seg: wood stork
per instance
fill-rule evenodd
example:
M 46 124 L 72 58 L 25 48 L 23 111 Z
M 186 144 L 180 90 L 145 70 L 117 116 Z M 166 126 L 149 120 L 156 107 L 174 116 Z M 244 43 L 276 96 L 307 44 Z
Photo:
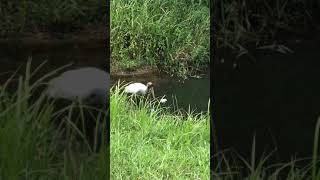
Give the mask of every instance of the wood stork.
M 47 92 L 46 92 L 50 99 L 54 99 L 58 101 L 57 106 L 60 109 L 74 101 L 81 101 L 84 105 L 88 105 L 93 107 L 98 110 L 84 109 L 85 117 L 85 130 L 87 138 L 89 138 L 88 142 L 92 145 L 98 141 L 98 144 L 96 148 L 99 148 L 101 141 L 101 132 L 103 121 L 108 119 L 109 115 L 109 74 L 102 70 L 96 68 L 90 67 L 86 67 L 77 69 L 66 71 L 59 76 L 51 80 L 48 85 Z M 93 119 L 92 114 L 96 117 L 100 111 L 107 112 L 99 119 Z M 107 142 L 109 142 L 108 136 L 106 136 Z M 107 127 L 108 132 L 109 127 Z
M 76 100 L 80 100 L 89 105 L 96 104 L 106 104 L 109 97 L 109 74 L 106 72 L 96 68 L 90 67 L 87 67 L 74 70 L 66 71 L 56 78 L 52 79 L 49 83 L 47 93 L 49 97 L 56 99 L 60 98 L 69 100 L 73 101 Z
M 130 94 L 145 95 L 149 92 L 151 92 L 153 98 L 155 98 L 153 86 L 154 85 L 150 82 L 149 81 L 146 85 L 141 83 L 135 83 L 129 84 L 129 85 L 125 87 L 124 92 Z

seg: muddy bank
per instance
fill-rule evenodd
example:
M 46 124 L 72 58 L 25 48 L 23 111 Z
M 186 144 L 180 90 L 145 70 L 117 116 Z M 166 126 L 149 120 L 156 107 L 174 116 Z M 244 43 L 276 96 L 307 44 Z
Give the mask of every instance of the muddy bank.
M 87 29 L 78 32 L 66 33 L 34 33 L 7 37 L 5 38 L 0 38 L 0 64 L 1 62 L 0 71 L 0 81 L 2 82 L 8 79 L 13 72 L 20 68 L 22 74 L 24 74 L 26 64 L 28 59 L 32 59 L 32 69 L 35 69 L 39 65 L 46 61 L 45 65 L 39 73 L 40 76 L 68 64 L 72 64 L 71 69 L 86 66 L 93 66 L 108 71 L 110 67 L 108 59 L 107 49 L 108 41 L 104 27 L 103 26 Z
M 119 70 L 113 71 L 111 67 L 111 76 L 114 77 L 122 77 L 139 76 L 146 76 L 155 74 L 159 74 L 160 72 L 160 70 L 156 68 L 148 67 L 144 67 L 140 68 L 136 70 L 132 71 L 128 70 Z
M 51 32 L 23 33 L 12 35 L 5 37 L 0 37 L 0 61 L 3 65 L 0 69 L 0 73 L 8 70 L 13 72 L 21 64 L 25 64 L 30 56 L 36 64 L 40 64 L 42 61 L 47 60 L 48 64 L 51 68 L 60 66 L 71 63 L 81 66 L 92 66 L 101 68 L 109 72 L 112 76 L 116 77 L 147 76 L 151 74 L 157 74 L 162 71 L 156 67 L 144 66 L 134 70 L 119 69 L 111 70 L 108 51 L 109 47 L 109 38 L 107 35 L 106 27 L 103 25 L 96 26 L 88 27 L 78 32 L 61 33 Z
M 62 33 L 45 32 L 31 33 L 22 33 L 13 35 L 6 37 L 0 37 L 0 62 L 5 65 L 0 69 L 0 73 L 6 70 L 12 71 L 18 68 L 19 64 L 26 63 L 28 58 L 30 57 L 36 61 L 49 60 L 48 65 L 56 67 L 70 63 L 79 64 L 82 66 L 86 65 L 99 67 L 109 71 L 110 67 L 108 58 L 109 40 L 105 26 L 99 25 L 101 26 L 87 28 L 78 32 Z M 158 69 L 150 67 L 143 67 L 135 71 L 121 70 L 112 71 L 110 75 L 118 77 L 139 76 L 143 76 L 158 73 Z
M 40 46 L 38 47 L 47 46 L 58 46 L 62 44 L 71 43 L 77 43 L 84 44 L 89 41 L 94 41 L 98 42 L 102 45 L 106 46 L 108 40 L 106 27 L 102 25 L 98 25 L 100 26 L 88 27 L 80 31 L 64 33 L 60 32 L 38 32 L 30 33 L 32 32 L 22 33 L 16 33 L 11 35 L 5 36 L 0 37 L 0 45 L 17 46 Z

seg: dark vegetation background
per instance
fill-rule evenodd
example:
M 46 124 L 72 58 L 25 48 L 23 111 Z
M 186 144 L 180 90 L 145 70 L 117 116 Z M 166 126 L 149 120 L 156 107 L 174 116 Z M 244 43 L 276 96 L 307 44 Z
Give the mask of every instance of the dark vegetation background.
M 93 0 L 89 1 L 85 0 L 12 0 L 8 1 L 0 1 L 0 35 L 2 36 L 15 35 L 21 33 L 53 32 L 59 32 L 63 33 L 80 31 L 89 26 L 103 25 L 105 27 L 107 17 L 106 13 L 107 5 L 107 1 L 101 0 Z
M 284 0 L 273 1 L 257 0 L 221 0 L 216 2 L 215 0 L 216 12 L 213 12 L 215 21 L 217 22 L 217 46 L 220 47 L 227 46 L 235 49 L 237 45 L 243 46 L 251 44 L 249 43 L 258 44 L 269 43 L 275 40 L 290 38 L 299 35 L 304 35 L 311 30 L 319 30 L 319 14 L 320 3 L 315 0 L 305 0 L 307 1 L 299 0 L 292 1 Z
M 66 108 L 64 113 L 55 109 L 62 109 L 59 103 L 48 102 L 44 94 L 40 94 L 49 80 L 62 72 L 51 73 L 58 68 L 72 62 L 73 68 L 83 66 L 91 66 L 109 69 L 108 55 L 108 40 L 107 31 L 109 20 L 109 13 L 107 1 L 100 0 L 0 0 L 0 7 L 0 117 L 0 179 L 55 179 L 107 179 L 110 173 L 109 168 L 109 150 L 105 142 L 105 133 L 102 133 L 100 149 L 95 152 L 87 145 L 84 128 L 76 128 L 71 125 L 78 121 L 77 115 L 91 120 L 98 119 L 98 113 L 89 114 L 87 110 L 85 113 L 71 111 Z M 100 131 L 106 132 L 105 128 L 111 129 L 104 124 Z M 56 126 L 62 122 L 64 129 Z M 16 72 L 15 76 L 10 77 Z M 79 138 L 80 134 L 84 135 Z
M 214 2 L 211 7 L 212 23 L 211 52 L 213 56 L 211 63 L 213 70 L 211 76 L 213 120 L 216 130 L 219 150 L 229 149 L 233 153 L 225 153 L 221 157 L 228 159 L 229 167 L 235 166 L 248 175 L 266 177 L 275 171 L 257 168 L 256 175 L 237 157 L 242 156 L 248 163 L 252 162 L 252 155 L 253 137 L 256 136 L 256 163 L 262 163 L 259 157 L 268 155 L 274 150 L 272 157 L 268 159 L 268 163 L 291 162 L 299 158 L 308 158 L 312 157 L 315 125 L 319 112 L 320 91 L 318 71 L 320 66 L 318 48 L 320 25 L 320 3 L 315 0 L 304 1 L 300 0 L 292 1 L 283 0 L 275 1 L 251 0 L 223 0 Z M 303 178 L 309 177 L 309 172 L 301 169 L 288 173 L 307 173 Z M 259 49 L 270 45 L 278 45 L 273 48 Z M 304 165 L 310 163 L 311 159 L 303 161 Z M 293 52 L 281 51 L 288 47 Z M 243 178 L 243 174 L 239 173 L 236 177 Z M 211 148 L 216 150 L 216 146 Z M 224 169 L 228 165 L 224 164 Z

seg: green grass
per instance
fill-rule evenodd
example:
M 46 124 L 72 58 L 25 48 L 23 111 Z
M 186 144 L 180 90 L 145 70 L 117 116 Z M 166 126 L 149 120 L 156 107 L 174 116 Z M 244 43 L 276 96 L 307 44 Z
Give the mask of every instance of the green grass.
M 123 94 L 122 87 L 124 86 L 117 84 L 111 90 L 110 106 L 111 110 L 111 149 L 110 153 L 111 157 L 111 179 L 209 179 L 210 129 L 208 114 L 194 114 L 188 113 L 184 115 L 180 114 L 173 114 L 164 108 L 160 106 L 159 102 L 146 99 L 140 102 L 139 106 L 134 105 L 131 98 Z
M 229 151 L 222 151 L 215 155 L 219 157 L 220 168 L 212 172 L 215 179 L 230 180 L 236 180 L 240 179 L 249 180 L 276 180 L 280 179 L 295 180 L 320 180 L 320 173 L 319 144 L 320 119 L 319 117 L 315 127 L 313 154 L 312 157 L 296 159 L 294 157 L 291 161 L 284 163 L 277 163 L 273 164 L 269 161 L 272 156 L 274 152 L 264 155 L 259 159 L 257 159 L 256 154 L 256 140 L 254 136 L 252 147 L 251 157 L 247 158 L 241 156 L 235 152 Z
M 209 5 L 208 0 L 198 1 L 173 0 L 165 1 L 157 0 L 153 1 L 149 0 L 144 1 L 134 0 L 129 1 L 125 0 L 111 1 L 111 32 L 110 36 L 111 50 L 111 72 L 115 72 L 121 70 L 135 70 L 145 66 L 149 66 L 174 74 L 184 77 L 191 74 L 208 67 L 209 61 L 210 24 L 209 15 Z
M 100 0 L 93 0 L 89 1 L 83 0 L 23 0 L 19 1 L 16 0 L 12 1 L 0 1 L 0 35 L 5 36 L 11 34 L 30 32 L 73 32 L 85 27 L 86 25 L 93 24 L 104 24 L 106 16 L 106 1 Z
M 85 140 L 75 140 L 74 138 L 78 131 L 83 132 L 73 127 L 73 121 L 71 120 L 72 112 L 71 108 L 66 109 L 67 114 L 64 123 L 67 127 L 68 136 L 64 137 L 61 136 L 62 128 L 57 128 L 54 122 L 60 113 L 54 111 L 52 102 L 47 101 L 44 94 L 39 95 L 35 95 L 37 89 L 44 85 L 45 80 L 53 75 L 55 72 L 50 73 L 35 81 L 33 77 L 39 68 L 32 71 L 30 61 L 27 65 L 25 76 L 19 76 L 18 91 L 9 93 L 7 89 L 10 79 L 2 87 L 0 91 L 0 179 L 55 179 L 81 179 L 85 180 L 90 179 L 106 179 L 108 176 L 108 150 L 106 144 L 98 153 L 94 153 L 86 145 Z M 37 98 L 31 98 L 32 95 Z

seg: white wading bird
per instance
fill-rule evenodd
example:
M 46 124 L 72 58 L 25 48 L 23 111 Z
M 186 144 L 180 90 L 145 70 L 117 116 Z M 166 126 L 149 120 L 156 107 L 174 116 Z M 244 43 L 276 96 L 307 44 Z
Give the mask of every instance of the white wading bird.
M 155 97 L 153 88 L 153 84 L 150 82 L 149 82 L 145 85 L 141 83 L 134 83 L 130 84 L 127 86 L 125 88 L 124 92 L 130 94 L 141 95 L 145 95 L 149 92 L 151 92 L 151 93 L 154 99 Z
M 59 99 L 61 98 L 73 101 L 78 99 L 82 101 L 86 104 L 92 105 L 105 104 L 109 101 L 109 74 L 102 70 L 96 68 L 90 67 L 86 67 L 78 69 L 67 71 L 63 73 L 59 76 L 51 80 L 48 87 L 47 93 L 50 98 Z
M 70 101 L 70 102 L 79 100 L 86 105 L 92 106 L 107 113 L 96 120 L 99 111 L 93 111 L 89 109 L 84 109 L 85 118 L 86 122 L 85 127 L 88 138 L 91 146 L 95 146 L 96 150 L 100 148 L 101 142 L 101 133 L 105 133 L 103 130 L 103 122 L 104 118 L 109 119 L 109 82 L 109 74 L 102 70 L 96 68 L 90 67 L 81 68 L 67 71 L 63 73 L 49 82 L 47 90 L 47 97 L 54 99 L 62 99 Z M 56 102 L 59 109 L 64 104 Z M 95 115 L 91 116 L 93 112 Z M 108 142 L 108 136 L 107 139 Z

